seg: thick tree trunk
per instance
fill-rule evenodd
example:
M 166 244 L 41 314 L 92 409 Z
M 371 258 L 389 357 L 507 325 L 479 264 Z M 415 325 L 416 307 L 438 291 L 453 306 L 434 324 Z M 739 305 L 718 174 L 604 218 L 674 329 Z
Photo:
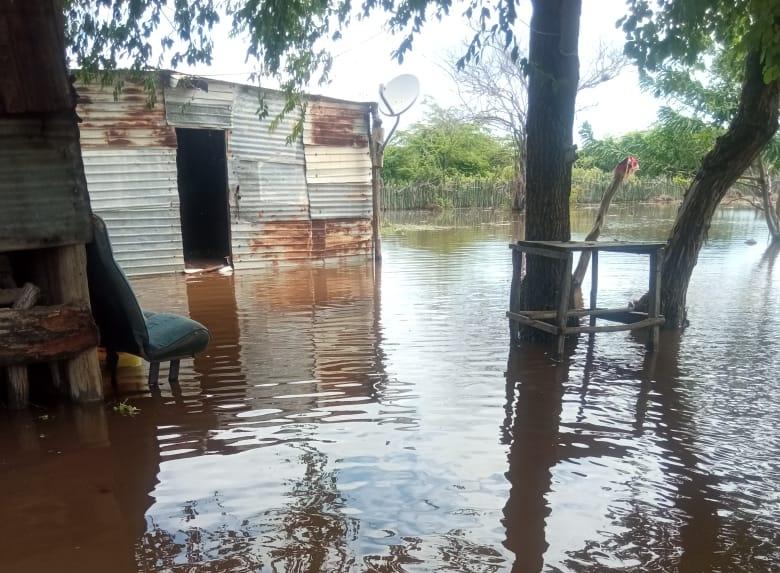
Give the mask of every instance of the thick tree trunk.
M 573 123 L 579 73 L 578 43 L 581 0 L 533 0 L 528 68 L 529 74 L 527 128 L 526 203 L 525 239 L 570 241 L 569 199 L 571 184 L 571 168 L 576 155 L 573 143 Z M 556 293 L 560 284 L 561 266 L 555 261 L 531 255 L 528 261 L 526 278 L 520 297 L 520 309 L 555 309 Z M 528 338 L 537 336 L 538 331 L 524 328 L 523 337 Z
M 678 328 L 686 324 L 686 295 L 692 272 L 696 264 L 699 252 L 705 241 L 714 212 L 728 190 L 755 159 L 777 130 L 780 82 L 776 80 L 768 84 L 763 81 L 760 52 L 750 52 L 746 58 L 745 77 L 741 93 L 739 109 L 727 132 L 718 139 L 714 147 L 704 158 L 697 174 L 686 193 L 669 237 L 663 265 L 662 307 L 667 327 Z
M 526 204 L 526 158 L 525 141 L 516 144 L 514 172 L 513 191 L 512 210 L 520 212 L 524 211 Z

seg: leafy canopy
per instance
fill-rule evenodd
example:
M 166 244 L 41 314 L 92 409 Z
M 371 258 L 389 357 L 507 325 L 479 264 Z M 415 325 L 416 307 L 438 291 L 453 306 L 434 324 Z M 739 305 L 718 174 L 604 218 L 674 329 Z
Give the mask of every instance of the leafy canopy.
M 634 58 L 642 69 L 655 71 L 676 62 L 687 68 L 704 65 L 701 57 L 717 45 L 733 47 L 736 58 L 741 61 L 748 51 L 758 51 L 762 58 L 764 81 L 768 83 L 780 78 L 780 3 L 776 0 L 627 0 L 628 8 L 627 15 L 618 20 L 627 36 L 625 50 L 628 55 Z
M 452 8 L 453 0 L 364 0 L 354 4 L 351 0 L 142 0 L 64 0 L 68 43 L 76 67 L 89 71 L 114 69 L 120 66 L 140 71 L 150 66 L 175 68 L 180 63 L 210 63 L 213 49 L 212 29 L 223 17 L 230 20 L 232 34 L 248 39 L 247 57 L 259 63 L 259 73 L 280 78 L 285 88 L 292 93 L 314 80 L 326 81 L 332 60 L 326 46 L 327 40 L 337 40 L 353 18 L 363 18 L 376 11 L 385 12 L 387 29 L 402 36 L 393 56 L 400 61 L 412 47 L 415 38 L 429 18 L 441 18 Z M 517 53 L 512 27 L 516 19 L 515 0 L 469 0 L 463 7 L 464 15 L 473 21 L 477 30 L 464 58 L 468 60 L 478 54 L 483 37 L 501 35 L 504 47 Z M 155 62 L 150 61 L 155 53 L 162 54 Z
M 640 165 L 639 177 L 655 177 L 659 176 L 692 178 L 700 166 L 701 158 L 714 144 L 715 139 L 722 133 L 722 129 L 715 127 L 697 119 L 684 116 L 667 107 L 660 109 L 656 123 L 648 130 L 633 132 L 617 137 L 608 137 L 599 140 L 595 139 L 589 124 L 585 123 L 579 132 L 584 144 L 578 155 L 577 167 L 596 167 L 609 173 L 626 155 L 634 155 L 639 159 Z
M 464 178 L 498 179 L 511 177 L 513 152 L 509 141 L 492 135 L 477 124 L 462 120 L 454 112 L 430 105 L 427 120 L 414 125 L 408 130 L 399 133 L 392 144 L 385 151 L 383 177 L 387 182 L 399 184 L 420 183 L 435 183 Z

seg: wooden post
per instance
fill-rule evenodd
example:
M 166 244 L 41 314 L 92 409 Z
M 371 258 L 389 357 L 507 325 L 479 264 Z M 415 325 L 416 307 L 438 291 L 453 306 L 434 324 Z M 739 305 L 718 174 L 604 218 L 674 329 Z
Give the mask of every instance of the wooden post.
M 516 313 L 519 309 L 520 292 L 520 287 L 522 280 L 523 258 L 523 252 L 516 249 L 512 249 L 512 258 L 513 270 L 510 289 L 509 306 L 510 312 Z M 519 323 L 509 318 L 510 342 L 515 345 L 518 339 Z
M 598 275 L 598 250 L 594 250 L 592 253 L 592 280 L 590 296 L 590 309 L 594 311 L 597 307 Z M 590 315 L 589 322 L 590 326 L 595 326 L 596 320 L 596 315 Z
M 27 407 L 29 400 L 29 382 L 27 364 L 15 365 L 7 367 L 8 381 L 8 406 L 12 409 L 22 409 Z M 25 310 L 30 308 L 36 304 L 41 290 L 31 283 L 26 283 L 12 306 L 14 310 Z
M 648 318 L 657 318 L 660 314 L 661 280 L 662 256 L 663 249 L 654 250 L 650 255 L 649 297 L 648 306 Z M 649 342 L 649 349 L 653 351 L 657 350 L 659 341 L 660 329 L 659 325 L 654 325 L 651 330 Z
M 556 358 L 562 359 L 564 353 L 566 336 L 564 330 L 566 328 L 568 317 L 567 315 L 571 291 L 572 279 L 573 253 L 568 252 L 564 261 L 564 266 L 560 284 L 557 314 L 557 326 L 558 330 Z
M 370 144 L 372 171 L 372 236 L 374 248 L 374 257 L 376 261 L 381 261 L 382 257 L 381 246 L 381 235 L 380 231 L 381 219 L 381 193 L 382 179 L 381 174 L 383 163 L 384 141 L 384 130 L 382 126 L 382 120 L 378 111 L 377 106 L 372 104 L 371 107 L 371 121 Z
M 44 251 L 48 256 L 44 257 L 44 266 L 40 269 L 47 277 L 50 296 L 59 303 L 78 303 L 89 307 L 90 303 L 86 270 L 86 250 L 83 244 L 60 247 Z M 87 350 L 67 361 L 65 368 L 71 398 L 78 402 L 86 402 L 102 400 L 103 396 L 102 377 L 96 347 Z

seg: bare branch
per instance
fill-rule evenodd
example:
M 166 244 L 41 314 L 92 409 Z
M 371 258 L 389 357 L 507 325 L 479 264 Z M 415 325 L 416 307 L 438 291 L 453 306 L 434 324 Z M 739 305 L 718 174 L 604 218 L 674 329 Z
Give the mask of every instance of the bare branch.
M 629 60 L 621 51 L 602 42 L 599 42 L 598 51 L 594 59 L 586 69 L 580 80 L 578 91 L 582 91 L 594 88 L 617 77 L 629 64 Z

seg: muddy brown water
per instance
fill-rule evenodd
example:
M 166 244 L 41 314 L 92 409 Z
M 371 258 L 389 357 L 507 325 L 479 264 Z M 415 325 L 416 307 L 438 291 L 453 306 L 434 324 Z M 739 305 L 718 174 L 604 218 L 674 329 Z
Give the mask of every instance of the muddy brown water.
M 214 340 L 206 353 L 182 365 L 180 384 L 153 395 L 145 390 L 143 368 L 121 369 L 121 394 L 139 412 L 125 417 L 108 406 L 36 408 L 16 416 L 0 410 L 0 572 L 445 571 L 778 571 L 780 372 L 780 273 L 767 249 L 764 223 L 749 210 L 722 210 L 713 223 L 689 295 L 691 325 L 684 335 L 663 334 L 661 352 L 648 357 L 640 338 L 622 332 L 579 339 L 567 364 L 552 363 L 544 346 L 509 353 L 505 318 L 511 266 L 507 243 L 521 226 L 506 215 L 488 213 L 390 214 L 381 273 L 368 264 L 242 272 L 229 276 L 160 277 L 133 281 L 144 307 L 187 313 L 210 327 Z M 672 222 L 672 207 L 613 208 L 605 238 L 661 239 Z M 647 261 L 630 256 L 603 255 L 600 302 L 621 304 L 642 291 Z M 594 211 L 577 210 L 573 226 L 580 237 L 587 230 Z

